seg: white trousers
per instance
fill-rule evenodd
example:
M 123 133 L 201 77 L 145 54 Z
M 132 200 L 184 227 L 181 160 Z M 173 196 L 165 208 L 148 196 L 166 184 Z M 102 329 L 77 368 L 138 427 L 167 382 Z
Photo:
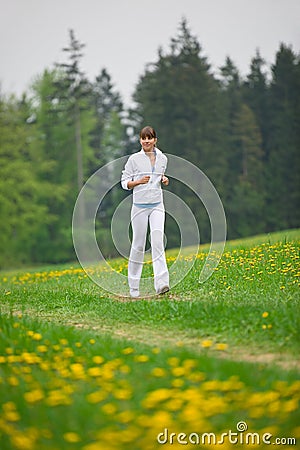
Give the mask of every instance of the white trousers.
M 149 222 L 150 230 L 151 248 L 154 277 L 154 287 L 156 291 L 165 286 L 169 286 L 169 274 L 166 262 L 164 247 L 164 234 L 165 212 L 163 202 L 157 206 L 152 208 L 141 208 L 133 205 L 131 212 L 131 222 L 133 234 L 128 266 L 128 281 L 130 290 L 139 290 L 140 279 L 142 272 L 147 232 Z

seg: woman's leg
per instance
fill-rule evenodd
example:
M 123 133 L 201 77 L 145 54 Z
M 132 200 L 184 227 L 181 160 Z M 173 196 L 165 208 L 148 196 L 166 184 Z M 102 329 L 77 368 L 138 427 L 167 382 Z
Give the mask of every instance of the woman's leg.
M 142 270 L 143 266 L 146 237 L 148 222 L 148 218 L 149 212 L 147 209 L 139 208 L 133 205 L 131 212 L 131 218 L 132 232 L 133 232 L 131 249 L 129 258 L 128 269 L 128 281 L 130 292 L 132 296 L 139 296 L 139 287 Z
M 159 293 L 162 288 L 169 288 L 169 274 L 166 262 L 164 247 L 164 234 L 165 212 L 164 206 L 160 205 L 152 210 L 150 214 L 149 219 L 151 238 L 151 246 L 153 266 L 154 276 L 154 286 L 157 293 Z

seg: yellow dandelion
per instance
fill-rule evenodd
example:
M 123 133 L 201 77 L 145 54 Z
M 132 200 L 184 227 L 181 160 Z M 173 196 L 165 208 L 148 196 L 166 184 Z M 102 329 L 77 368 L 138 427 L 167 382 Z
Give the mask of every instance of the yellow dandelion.
M 149 357 L 146 355 L 136 355 L 134 359 L 137 362 L 145 362 L 149 361 Z
M 101 409 L 102 409 L 103 412 L 108 415 L 112 415 L 116 413 L 117 409 L 117 408 L 114 404 L 110 403 L 106 403 L 108 404 L 103 405 Z
M 180 362 L 179 358 L 175 357 L 169 357 L 167 361 L 169 365 L 174 367 L 178 366 Z
M 11 440 L 13 447 L 13 448 L 23 450 L 30 450 L 35 447 L 35 439 L 23 433 L 15 431 L 13 435 L 11 436 Z
M 9 385 L 15 387 L 19 385 L 19 381 L 17 377 L 13 376 L 9 376 L 7 380 Z
M 262 316 L 263 318 L 267 318 L 269 315 L 269 313 L 265 311 L 266 312 L 263 312 Z
M 131 422 L 134 418 L 134 413 L 132 411 L 126 410 L 118 414 L 117 419 L 122 423 L 126 423 Z
M 67 359 L 68 358 L 70 358 L 74 356 L 74 352 L 73 349 L 72 349 L 68 347 L 66 348 L 64 348 L 62 353 L 63 357 Z
M 186 372 L 186 369 L 183 367 L 173 367 L 172 370 L 172 374 L 176 377 L 184 376 Z
M 181 377 L 181 379 L 177 378 L 171 381 L 173 382 L 171 383 L 173 387 L 178 388 L 182 387 L 184 385 L 184 381 Z
M 132 393 L 130 389 L 115 389 L 113 393 L 114 397 L 119 400 L 128 400 L 132 397 Z
M 92 367 L 87 370 L 88 375 L 90 375 L 92 377 L 98 377 L 102 375 L 102 369 L 99 367 Z
M 126 347 L 128 348 L 124 348 L 122 351 L 123 354 L 128 355 L 134 352 L 134 349 L 131 347 Z
M 49 395 L 46 400 L 46 404 L 53 407 L 61 405 L 70 405 L 72 402 L 68 395 L 67 395 L 61 390 L 54 390 L 49 392 Z
M 161 348 L 155 347 L 152 349 L 152 353 L 155 354 L 159 354 L 161 350 L 159 349 Z
M 34 333 L 32 337 L 32 339 L 38 341 L 42 339 L 42 335 L 39 333 Z
M 16 406 L 14 402 L 13 401 L 9 401 L 7 402 L 2 404 L 2 407 L 3 411 L 7 412 L 8 411 L 12 411 L 16 410 Z
M 79 363 L 75 363 L 70 365 L 70 368 L 73 374 L 74 378 L 79 379 L 84 379 L 85 377 L 85 373 L 83 365 Z
M 9 422 L 16 422 L 20 420 L 21 419 L 20 415 L 17 411 L 13 410 L 9 411 L 7 411 L 3 414 L 3 418 Z
M 42 390 L 38 389 L 35 389 L 35 390 L 27 392 L 24 393 L 24 398 L 27 403 L 35 403 L 43 399 L 44 398 L 44 394 Z
M 166 370 L 162 368 L 157 367 L 155 368 L 151 371 L 151 374 L 156 377 L 162 377 L 166 375 Z
M 66 434 L 65 432 L 63 436 L 65 441 L 71 443 L 76 443 L 81 441 L 81 439 L 77 433 L 73 432 L 67 432 Z
M 93 392 L 89 394 L 88 394 L 86 398 L 89 403 L 93 404 L 98 403 L 106 399 L 107 395 L 108 394 L 103 391 L 104 390 L 100 390 L 100 391 Z
M 216 350 L 220 351 L 224 351 L 227 350 L 228 346 L 228 344 L 224 343 L 217 343 L 215 347 L 216 349 Z
M 37 346 L 37 351 L 41 353 L 44 353 L 48 351 L 48 347 L 44 345 L 41 345 Z
M 95 364 L 100 364 L 104 362 L 104 358 L 101 356 L 94 356 L 92 359 Z
M 201 342 L 201 346 L 204 348 L 208 348 L 212 346 L 213 344 L 212 340 L 204 340 Z

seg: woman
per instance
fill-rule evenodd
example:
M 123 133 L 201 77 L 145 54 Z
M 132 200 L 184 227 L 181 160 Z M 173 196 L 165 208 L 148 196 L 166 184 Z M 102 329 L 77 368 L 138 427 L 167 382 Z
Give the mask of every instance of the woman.
M 142 148 L 140 151 L 130 156 L 122 173 L 121 184 L 123 188 L 129 190 L 133 189 L 133 203 L 131 213 L 131 220 L 133 235 L 128 267 L 128 280 L 131 297 L 139 297 L 139 287 L 143 264 L 148 223 L 150 227 L 152 260 L 154 276 L 154 287 L 157 294 L 162 294 L 169 291 L 169 274 L 166 262 L 163 242 L 164 232 L 165 212 L 161 184 L 168 185 L 170 180 L 165 176 L 165 172 L 167 164 L 167 157 L 156 147 L 157 139 L 155 130 L 151 126 L 146 126 L 140 132 L 140 141 Z

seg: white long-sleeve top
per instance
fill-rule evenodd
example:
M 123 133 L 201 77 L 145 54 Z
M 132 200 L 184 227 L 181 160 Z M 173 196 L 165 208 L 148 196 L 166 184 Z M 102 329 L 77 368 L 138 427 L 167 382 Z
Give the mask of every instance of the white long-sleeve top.
M 150 179 L 148 183 L 139 185 L 133 188 L 133 203 L 138 204 L 158 203 L 163 201 L 163 198 L 161 184 L 161 179 L 166 170 L 167 164 L 167 157 L 157 148 L 155 148 L 156 158 L 154 167 L 152 167 L 150 159 L 144 151 L 143 149 L 129 157 L 122 172 L 121 183 L 123 189 L 128 190 L 128 181 L 134 181 L 141 178 L 146 175 L 150 175 Z

